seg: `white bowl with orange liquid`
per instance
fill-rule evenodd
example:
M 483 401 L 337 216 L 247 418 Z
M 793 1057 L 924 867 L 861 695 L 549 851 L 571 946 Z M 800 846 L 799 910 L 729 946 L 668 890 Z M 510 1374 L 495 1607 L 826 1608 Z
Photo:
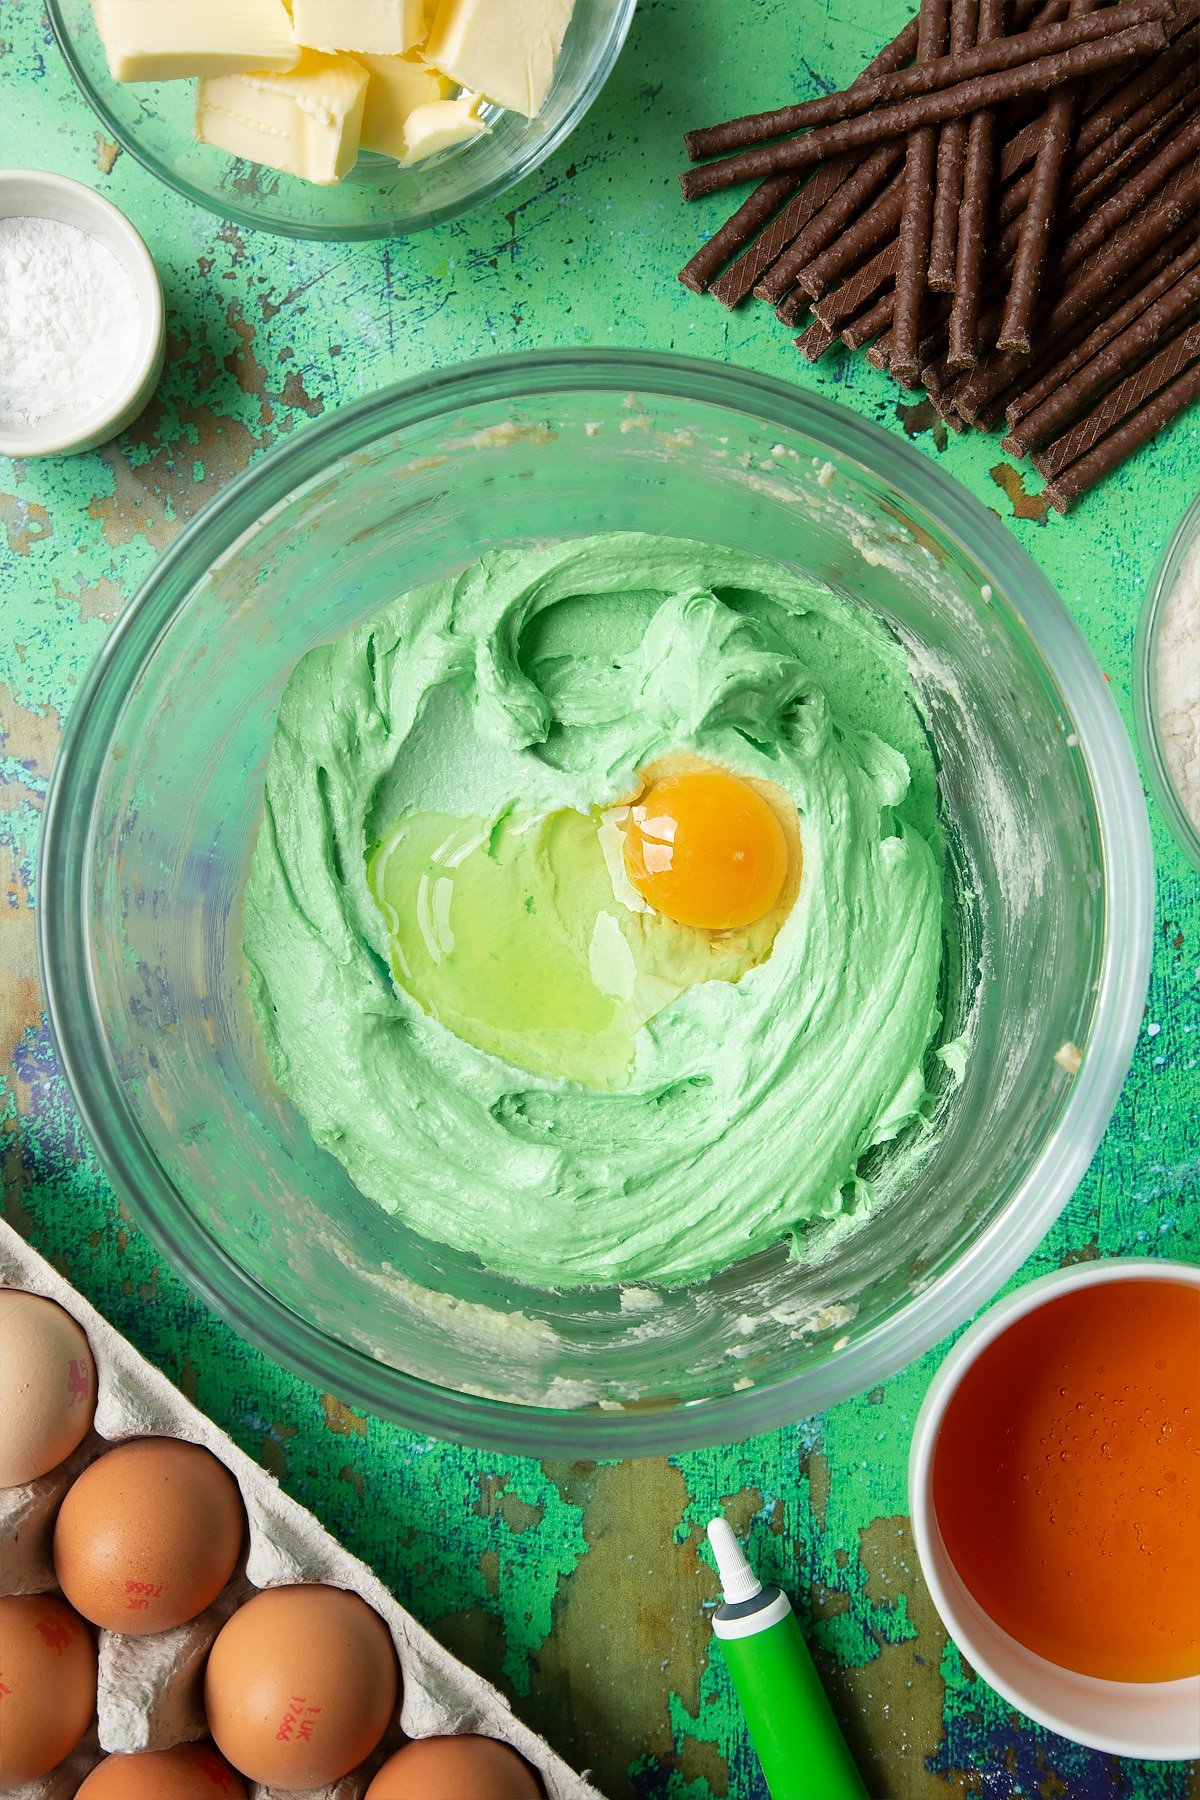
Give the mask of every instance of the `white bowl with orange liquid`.
M 1072 1740 L 1119 1755 L 1172 1760 L 1200 1756 L 1200 1269 L 1168 1260 L 1124 1259 L 1076 1264 L 1033 1281 L 995 1304 L 965 1332 L 940 1367 L 918 1415 L 910 1455 L 910 1507 L 919 1559 L 941 1618 L 965 1657 L 1001 1695 L 1031 1718 Z

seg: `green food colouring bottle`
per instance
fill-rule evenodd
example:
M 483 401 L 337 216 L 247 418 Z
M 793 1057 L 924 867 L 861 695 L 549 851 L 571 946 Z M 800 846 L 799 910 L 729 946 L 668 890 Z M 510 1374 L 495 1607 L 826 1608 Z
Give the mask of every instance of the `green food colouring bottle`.
M 725 1597 L 713 1616 L 713 1630 L 721 1642 L 753 1742 L 773 1800 L 869 1800 L 811 1659 L 787 1596 L 777 1586 L 764 1588 L 751 1569 L 727 1521 L 719 1516 L 707 1526 Z

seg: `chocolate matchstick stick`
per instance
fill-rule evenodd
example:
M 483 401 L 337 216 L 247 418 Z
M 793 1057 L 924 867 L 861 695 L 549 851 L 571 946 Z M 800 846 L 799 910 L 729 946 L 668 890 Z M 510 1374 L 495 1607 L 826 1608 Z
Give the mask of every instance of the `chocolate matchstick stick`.
M 1194 71 L 1200 51 L 1196 25 L 1190 24 L 1180 33 L 1177 20 L 1164 23 L 1168 46 L 1132 72 L 1117 67 L 1086 85 L 1082 105 L 1082 118 L 1076 148 L 1080 154 L 1089 149 L 1182 70 Z
M 1045 401 L 1112 340 L 1200 263 L 1200 243 L 1188 227 L 1163 247 L 1163 267 L 1155 269 L 1152 261 L 1141 265 L 1123 282 L 1118 307 L 1077 338 L 1073 346 L 1063 355 L 1061 341 L 1048 350 L 1029 373 L 1037 377 L 1005 402 L 1003 412 L 1010 430 L 1015 430 L 1025 418 Z
M 894 270 L 894 247 L 893 243 L 855 272 L 838 291 L 816 306 L 817 315 L 832 327 L 856 314 L 864 302 L 884 284 L 891 281 Z M 864 320 L 865 332 L 862 336 L 857 324 L 842 327 L 842 336 L 849 349 L 858 349 L 881 330 L 891 326 L 891 300 L 876 303 L 883 311 Z M 1027 176 L 1019 176 L 1000 193 L 1000 220 L 1012 220 L 1018 215 L 1027 190 Z M 1016 230 L 1009 230 L 1000 241 L 1000 256 L 1011 255 L 1016 242 Z M 1007 145 L 1002 154 L 1002 169 L 1013 167 L 1021 151 L 1010 157 Z M 1102 139 L 1092 153 L 1091 167 L 1095 167 L 1105 152 L 1105 143 Z M 1074 194 L 1074 181 L 1084 167 L 1079 167 L 1072 175 L 1070 193 Z M 999 324 L 1000 314 L 998 309 L 993 318 L 993 330 Z M 982 301 L 982 289 L 976 288 L 975 301 Z
M 1190 54 L 1187 67 L 1148 93 L 1129 82 L 1128 92 L 1115 96 L 1082 119 L 1074 149 L 1078 159 L 1069 173 L 1067 199 L 1083 204 L 1102 192 L 1101 179 L 1106 178 L 1109 185 L 1120 179 L 1131 164 L 1119 160 L 1124 152 L 1138 146 L 1137 161 L 1167 126 L 1171 107 L 1185 95 L 1189 103 L 1197 88 Z M 1002 184 L 997 209 L 997 223 L 1004 227 L 1020 214 L 1027 202 L 1043 119 L 1037 118 L 1001 147 L 999 174 Z M 1169 51 L 1155 61 L 1162 64 L 1173 53 Z M 1095 179 L 1096 187 L 1084 191 L 1083 185 Z M 1200 59 L 1200 43 L 1192 47 Z
M 795 345 L 810 362 L 816 363 L 837 339 L 837 334 L 829 330 L 817 319 L 799 336 L 794 339 Z
M 1166 20 L 1174 15 L 1173 0 L 1130 0 L 1091 17 L 1071 15 L 1066 22 L 1036 26 L 1013 36 L 968 46 L 946 55 L 944 40 L 938 52 L 913 67 L 858 81 L 846 89 L 755 115 L 748 115 L 684 134 L 685 149 L 692 162 L 745 149 L 779 137 L 833 123 L 909 98 L 928 94 L 961 82 L 1055 54 L 1150 21 Z
M 1029 353 L 1031 323 L 1042 284 L 1043 270 L 1063 176 L 1073 135 L 1078 89 L 1072 84 L 1052 95 L 1047 105 L 1041 139 L 1030 182 L 1029 195 L 1014 256 L 1009 293 L 997 341 L 999 347 Z M 1072 0 L 1070 20 L 1081 19 L 1092 10 L 1093 0 Z
M 928 396 L 931 404 L 941 420 L 957 434 L 964 434 L 969 428 L 967 424 L 956 411 L 949 389 L 930 391 Z
M 1141 407 L 1126 414 L 1118 425 L 1105 436 L 1090 453 L 1069 466 L 1047 484 L 1045 491 L 1056 510 L 1064 513 L 1070 504 L 1150 439 L 1200 395 L 1200 362 L 1193 362 L 1172 382 Z M 1038 466 L 1039 458 L 1035 456 L 1033 465 Z
M 1038 94 L 1098 71 L 1152 55 L 1166 45 L 1162 24 L 1155 21 L 1084 43 L 1063 52 L 1009 68 L 818 129 L 803 136 L 747 151 L 682 173 L 680 181 L 684 199 L 696 199 L 748 180 L 756 180 L 805 167 L 848 150 L 865 148 L 1007 101 Z
M 798 286 L 789 291 L 774 309 L 776 317 L 785 325 L 794 325 L 810 308 L 810 297 L 806 291 Z
M 949 325 L 949 366 L 954 369 L 968 368 L 975 362 L 978 351 L 978 326 L 983 280 L 983 268 L 995 156 L 996 119 L 993 110 L 983 108 L 969 118 L 959 219 L 955 277 Z M 992 42 L 1003 34 L 1003 0 L 979 0 L 976 37 L 980 43 Z
M 874 367 L 885 372 L 889 369 L 891 341 L 890 320 L 888 328 L 878 336 L 866 351 L 866 361 Z
M 871 152 L 852 175 L 842 183 L 826 204 L 793 239 L 754 285 L 755 295 L 773 304 L 792 286 L 811 260 L 826 250 L 847 226 L 854 228 L 853 223 L 902 164 L 904 153 L 902 146 L 888 144 Z
M 762 272 L 769 267 L 841 186 L 847 174 L 861 160 L 854 156 L 844 156 L 823 164 L 768 223 L 756 238 L 752 231 L 737 233 L 739 255 L 707 290 L 731 311 L 750 293 Z M 736 212 L 728 223 L 731 227 L 737 216 Z
M 1105 293 L 1085 317 L 1063 331 L 1039 356 L 1024 361 L 1018 375 L 977 407 L 974 420 L 980 430 L 989 430 L 1003 418 L 1010 429 L 1119 331 L 1188 270 L 1187 251 L 1200 248 L 1191 229 L 1184 226 L 1152 251 Z
M 1072 204 L 1085 208 L 1103 180 L 1113 183 L 1122 179 L 1129 168 L 1160 142 L 1167 132 L 1184 121 L 1196 104 L 1197 81 L 1190 71 L 1183 71 L 1163 87 L 1086 154 L 1080 154 L 1069 174 L 1067 196 Z
M 1079 192 L 1069 191 L 1070 207 L 1060 222 L 1065 239 L 1059 252 L 1056 267 L 1059 278 L 1066 276 L 1094 249 L 1098 247 L 1121 224 L 1149 202 L 1170 176 L 1200 148 L 1200 114 L 1192 112 L 1183 129 L 1141 164 L 1129 179 L 1121 181 L 1121 158 L 1116 159 L 1110 169 L 1099 174 Z M 1000 258 L 1013 258 L 1018 251 L 1023 217 L 1011 221 L 997 242 Z M 995 320 L 989 316 L 984 322 L 984 328 Z M 1108 194 L 1112 186 L 1117 186 L 1116 194 Z M 1139 151 L 1139 144 L 1128 148 Z
M 693 292 L 701 295 L 726 261 L 769 220 L 802 180 L 802 176 L 780 175 L 769 177 L 748 197 L 678 273 L 678 279 Z
M 923 125 L 908 135 L 899 226 L 899 247 L 896 265 L 890 368 L 897 380 L 916 376 L 919 368 L 918 347 L 932 222 L 933 180 L 938 132 L 929 125 Z M 948 26 L 948 0 L 921 0 L 917 57 L 918 68 L 939 58 L 944 48 Z
M 1136 412 L 1200 358 L 1200 325 L 1189 323 L 1176 331 L 1157 353 L 1113 387 L 1073 426 L 1032 457 L 1034 467 L 1049 480 L 1053 480 L 1072 464 L 1087 456 L 1106 435 L 1132 413 Z
M 1175 39 L 1157 56 L 1144 64 L 1132 77 L 1124 67 L 1113 68 L 1087 84 L 1082 119 L 1075 148 L 1078 155 L 1093 149 L 1181 69 L 1193 70 L 1200 51 L 1194 44 Z M 1017 129 L 999 148 L 999 178 L 1005 184 L 1036 159 L 1043 125 L 1042 114 Z M 1176 22 L 1169 20 L 1163 26 L 1170 41 Z
M 1145 309 L 1127 328 L 1113 336 L 1098 354 L 1058 387 L 1040 406 L 1030 411 L 1017 427 L 1003 439 L 1002 449 L 1019 457 L 1045 444 L 1095 402 L 1099 395 L 1138 365 L 1155 345 L 1181 321 L 1194 322 L 1200 311 L 1200 268 L 1194 268 L 1156 301 Z
M 954 373 L 948 369 L 944 352 L 932 362 L 922 367 L 921 374 L 922 384 L 930 396 L 937 394 L 947 394 L 954 385 L 957 378 Z
M 797 274 L 798 285 L 814 300 L 820 297 L 832 281 L 856 269 L 863 260 L 871 257 L 894 236 L 901 219 L 906 179 L 899 173 L 871 206 L 863 212 L 853 226 Z
M 731 311 L 751 292 L 762 273 L 774 263 L 812 219 L 819 215 L 830 198 L 841 189 L 850 172 L 862 162 L 862 156 L 848 155 L 823 163 L 757 237 L 743 238 L 744 248 L 708 291 Z
M 1193 112 L 1189 121 L 1104 203 L 1088 213 L 1084 222 L 1071 232 L 1062 249 L 1059 267 L 1063 274 L 1069 273 L 1086 255 L 1106 241 L 1117 227 L 1150 203 L 1172 175 L 1187 164 L 1200 148 L 1200 112 Z
M 1185 166 L 1174 173 L 1159 191 L 1154 208 L 1128 221 L 1075 268 L 1058 300 L 1044 321 L 1044 340 L 1051 342 L 1094 309 L 1125 275 L 1181 227 L 1192 214 L 1200 198 L 1200 173 Z M 956 397 L 956 406 L 971 421 L 980 407 L 1010 385 L 1027 365 L 1020 353 L 996 350 L 973 369 Z
M 1022 360 L 1022 369 L 1015 379 L 997 389 L 972 407 L 972 423 L 981 431 L 991 431 L 1005 416 L 1015 397 L 1030 384 L 1038 382 L 1051 371 L 1064 367 L 1083 341 L 1092 334 L 1088 329 L 1093 319 L 1092 314 L 1061 333 L 1040 357 Z M 1155 269 L 1159 252 L 1155 252 L 1096 304 L 1096 313 L 1103 315 L 1095 329 L 1106 327 L 1113 313 L 1121 310 L 1134 288 L 1148 278 L 1148 272 Z M 969 375 L 958 378 L 965 385 L 970 379 Z M 1177 233 L 1173 243 L 1177 245 L 1179 238 Z
M 938 140 L 934 182 L 934 205 L 927 282 L 932 291 L 953 292 L 958 221 L 968 122 L 958 118 L 943 125 Z M 974 43 L 978 0 L 951 0 L 949 48 L 951 56 L 960 55 Z
M 858 349 L 870 343 L 890 326 L 892 312 L 893 294 L 890 290 L 884 294 L 865 312 L 858 315 L 842 328 L 842 339 L 848 348 Z
M 937 364 L 944 358 L 947 345 L 947 330 L 949 307 L 948 297 L 937 295 L 935 304 L 938 308 L 918 346 L 918 359 L 921 372 Z
M 688 262 L 677 278 L 698 294 L 706 290 L 726 261 L 745 248 L 765 224 L 768 238 L 780 228 L 787 233 L 779 240 L 781 250 L 833 193 L 860 159 L 847 158 L 839 169 L 831 165 L 821 170 L 802 188 L 802 176 L 788 186 L 763 183 Z M 857 80 L 869 80 L 902 67 L 915 53 L 919 21 L 914 17 L 869 63 Z M 737 284 L 731 268 L 721 282 L 729 282 L 719 298 L 730 307 L 747 294 L 767 263 L 741 272 L 748 277 L 736 298 L 729 298 Z M 787 204 L 776 223 L 768 223 L 786 200 Z M 795 227 L 784 223 L 785 215 L 795 212 Z M 768 261 L 775 261 L 777 249 Z
M 890 328 L 882 334 L 866 353 L 867 359 L 873 366 L 890 372 L 902 387 L 912 390 L 919 384 L 915 378 L 896 373 L 891 367 L 893 344 L 893 334 Z M 940 341 L 944 334 L 948 311 L 943 303 L 935 321 L 918 346 L 918 360 L 922 366 L 933 362 L 940 353 Z
M 898 241 L 894 239 L 852 274 L 835 292 L 816 302 L 813 309 L 816 316 L 832 328 L 841 328 L 844 321 L 855 318 L 884 286 L 893 286 L 898 253 Z M 891 307 L 895 296 L 889 295 L 888 325 L 891 323 Z
M 680 272 L 679 279 L 695 292 L 709 291 L 730 309 L 741 301 L 797 234 L 862 167 L 869 153 L 851 153 L 825 163 L 805 186 L 794 182 L 786 206 L 772 217 L 789 190 L 762 185 L 707 242 Z M 914 18 L 865 68 L 858 80 L 867 80 L 900 67 L 914 55 L 919 22 Z M 1052 23 L 1066 13 L 1068 0 L 1018 0 L 1014 10 L 1014 27 L 1021 31 L 1031 22 Z M 860 193 L 865 202 L 878 184 L 865 183 Z M 712 277 L 734 255 L 738 258 L 716 281 Z M 893 168 L 903 155 L 903 145 L 895 148 Z

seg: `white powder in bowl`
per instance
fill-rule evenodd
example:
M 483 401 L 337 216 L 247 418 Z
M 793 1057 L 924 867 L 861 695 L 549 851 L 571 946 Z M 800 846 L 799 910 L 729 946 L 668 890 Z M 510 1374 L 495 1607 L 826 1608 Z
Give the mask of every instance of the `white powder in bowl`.
M 52 415 L 84 415 L 111 399 L 123 386 L 135 356 L 141 321 L 140 301 L 130 276 L 109 247 L 81 229 L 54 219 L 18 216 L 0 219 L 0 426 L 10 428 L 37 425 Z
M 1200 832 L 1200 536 L 1187 550 L 1165 603 L 1159 630 L 1155 678 L 1158 719 L 1166 764 L 1179 799 L 1196 829 Z

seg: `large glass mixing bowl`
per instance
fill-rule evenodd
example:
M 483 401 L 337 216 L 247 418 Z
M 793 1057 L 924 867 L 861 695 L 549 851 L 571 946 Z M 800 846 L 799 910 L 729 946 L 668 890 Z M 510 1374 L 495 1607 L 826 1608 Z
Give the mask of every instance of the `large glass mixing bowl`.
M 576 0 L 547 98 L 535 119 L 487 105 L 488 135 L 407 168 L 385 156 L 363 152 L 343 183 L 320 187 L 196 141 L 194 79 L 124 84 L 112 80 L 90 0 L 45 0 L 51 26 L 75 82 L 110 136 L 169 187 L 228 221 L 289 236 L 341 241 L 405 235 L 446 221 L 499 196 L 539 166 L 561 144 L 590 108 L 611 72 L 631 24 L 637 0 Z
M 267 1352 L 350 1403 L 421 1430 L 513 1451 L 562 1455 L 658 1452 L 745 1435 L 815 1411 L 885 1377 L 963 1321 L 995 1292 L 1052 1223 L 1094 1153 L 1127 1069 L 1145 996 L 1153 883 L 1147 817 L 1128 741 L 1098 668 L 1055 593 L 998 522 L 924 457 L 843 409 L 748 372 L 651 354 L 570 352 L 520 356 L 439 371 L 343 409 L 270 453 L 185 528 L 114 628 L 76 701 L 47 802 L 39 886 L 41 954 L 55 1041 L 80 1110 L 112 1180 L 159 1248 L 218 1312 Z M 941 1130 L 892 1148 L 876 1173 L 886 1197 L 864 1223 L 814 1229 L 798 1262 L 780 1246 L 683 1290 L 532 1291 L 414 1233 L 361 1196 L 272 1082 L 247 1000 L 239 914 L 277 706 L 288 673 L 306 649 L 372 618 L 395 594 L 454 572 L 486 549 L 611 529 L 666 530 L 738 547 L 818 574 L 852 602 L 870 607 L 907 643 L 937 752 L 951 854 L 952 927 L 947 936 L 944 1035 L 972 1040 L 961 1084 L 940 1097 Z

